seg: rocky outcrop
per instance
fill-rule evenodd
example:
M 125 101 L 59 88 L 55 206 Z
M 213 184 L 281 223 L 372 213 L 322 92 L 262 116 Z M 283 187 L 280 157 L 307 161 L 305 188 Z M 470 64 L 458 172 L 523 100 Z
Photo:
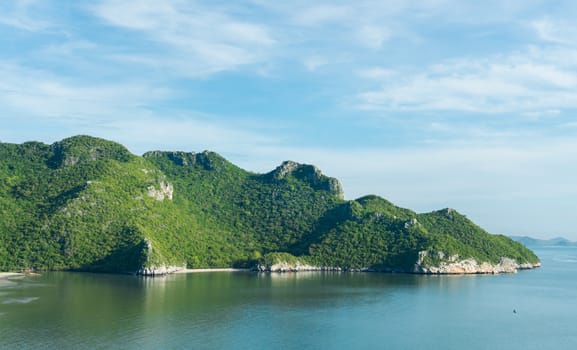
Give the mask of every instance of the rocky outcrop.
M 201 153 L 192 152 L 170 151 L 151 151 L 146 153 L 142 156 L 145 158 L 163 158 L 177 165 L 185 167 L 199 167 L 208 170 L 219 170 L 225 168 L 229 163 L 219 155 L 213 152 L 205 151 Z
M 123 162 L 128 161 L 132 156 L 128 150 L 122 145 L 106 140 L 84 135 L 67 138 L 50 146 L 53 155 L 48 159 L 47 163 L 51 168 L 66 167 L 71 167 L 81 163 L 87 163 L 94 162 L 98 160 L 108 159 L 112 159 Z
M 344 269 L 337 267 L 324 267 L 311 265 L 304 263 L 299 262 L 295 263 L 283 262 L 277 262 L 273 264 L 266 264 L 258 265 L 256 270 L 262 272 L 291 272 L 314 271 L 341 271 Z
M 137 275 L 148 276 L 152 277 L 155 276 L 161 276 L 172 273 L 182 270 L 186 268 L 186 266 L 172 266 L 160 265 L 158 266 L 152 265 L 148 267 L 144 267 L 140 269 L 136 272 Z
M 520 264 L 513 259 L 502 257 L 498 264 L 492 264 L 488 262 L 479 262 L 472 258 L 464 259 L 460 259 L 458 255 L 448 256 L 442 252 L 438 252 L 420 251 L 418 260 L 414 266 L 412 273 L 425 274 L 486 274 L 515 273 L 522 269 L 529 269 L 536 268 L 541 266 L 540 262 L 536 263 L 526 263 Z M 436 260 L 439 260 L 439 263 L 434 265 L 426 263 L 426 259 L 429 254 L 436 254 Z
M 155 186 L 150 185 L 147 189 L 147 195 L 159 201 L 163 201 L 165 198 L 169 200 L 172 200 L 174 191 L 173 185 L 169 183 L 164 181 L 159 181 L 159 186 L 158 190 Z
M 344 198 L 344 194 L 341 183 L 337 179 L 328 177 L 322 174 L 322 172 L 315 166 L 306 164 L 302 164 L 291 161 L 285 161 L 273 171 L 267 174 L 271 178 L 276 181 L 284 179 L 289 175 L 291 175 L 295 178 L 306 182 L 311 185 L 314 189 L 327 191 L 342 199 Z
M 406 229 L 420 225 L 416 218 L 412 218 L 411 220 L 405 222 L 404 227 Z
M 291 173 L 299 167 L 301 166 L 300 164 L 292 161 L 285 161 L 269 174 L 276 179 L 279 180 L 284 178 L 289 174 Z
M 153 252 L 153 248 L 151 239 L 145 238 L 144 243 L 143 251 L 146 256 L 146 260 L 142 267 L 134 273 L 138 275 L 147 276 L 161 276 L 179 271 L 180 270 L 186 269 L 186 264 L 181 265 L 183 266 L 171 265 L 160 262 L 164 259 L 159 257 L 157 252 Z
M 420 251 L 419 257 L 412 270 L 406 270 L 398 267 L 392 268 L 383 267 L 377 268 L 368 268 L 370 267 L 358 268 L 321 266 L 312 265 L 302 261 L 298 258 L 294 257 L 276 259 L 262 262 L 254 269 L 261 272 L 290 272 L 313 271 L 332 271 L 355 272 L 378 272 L 401 273 L 428 274 L 488 274 L 515 273 L 519 270 L 536 268 L 542 265 L 539 263 L 526 263 L 520 264 L 514 260 L 509 258 L 502 258 L 498 264 L 492 264 L 488 262 L 478 262 L 474 259 L 470 258 L 466 259 L 460 259 L 458 255 L 448 256 L 443 252 Z M 430 260 L 437 261 L 430 264 Z

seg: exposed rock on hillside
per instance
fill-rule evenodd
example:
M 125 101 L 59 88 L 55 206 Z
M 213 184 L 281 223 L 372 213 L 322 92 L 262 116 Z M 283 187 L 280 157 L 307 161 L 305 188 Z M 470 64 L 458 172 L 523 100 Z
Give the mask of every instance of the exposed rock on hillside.
M 337 179 L 328 177 L 322 174 L 322 172 L 316 166 L 304 164 L 300 164 L 292 161 L 285 161 L 273 171 L 268 174 L 271 178 L 278 181 L 285 179 L 289 176 L 291 176 L 296 179 L 309 183 L 314 189 L 328 191 L 343 200 L 344 196 L 342 187 L 340 183 Z
M 152 185 L 147 187 L 148 192 L 147 193 L 148 196 L 153 198 L 159 201 L 163 201 L 165 198 L 169 200 L 173 200 L 173 194 L 174 190 L 173 185 L 164 181 L 160 181 L 158 190 L 156 187 Z

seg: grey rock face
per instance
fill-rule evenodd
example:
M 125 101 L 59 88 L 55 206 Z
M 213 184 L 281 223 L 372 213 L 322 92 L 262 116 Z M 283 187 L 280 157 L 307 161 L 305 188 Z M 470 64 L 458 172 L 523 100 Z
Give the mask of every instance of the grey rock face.
M 295 178 L 304 181 L 312 186 L 314 189 L 327 191 L 341 199 L 343 199 L 344 195 L 341 183 L 337 179 L 328 177 L 322 174 L 322 172 L 316 166 L 289 161 L 285 161 L 273 171 L 268 174 L 273 180 L 278 181 L 285 179 L 288 175 L 292 175 Z
M 458 255 L 448 256 L 442 252 L 436 252 L 437 258 L 442 261 L 436 266 L 425 264 L 425 258 L 432 252 L 424 251 L 420 251 L 418 260 L 414 266 L 412 273 L 429 274 L 488 274 L 511 273 L 516 273 L 520 269 L 530 269 L 540 267 L 540 263 L 533 264 L 529 263 L 521 264 L 510 258 L 501 258 L 499 264 L 492 264 L 488 262 L 478 262 L 474 259 L 470 258 L 466 259 L 460 259 Z

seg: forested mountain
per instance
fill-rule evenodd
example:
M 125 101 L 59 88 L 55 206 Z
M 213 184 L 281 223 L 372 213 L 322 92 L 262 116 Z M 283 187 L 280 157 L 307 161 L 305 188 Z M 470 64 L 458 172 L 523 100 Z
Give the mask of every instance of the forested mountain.
M 322 174 L 316 167 L 288 161 L 265 175 L 245 171 L 213 152 L 192 153 L 153 151 L 140 156 L 133 155 L 122 145 L 95 137 L 75 136 L 50 145 L 34 142 L 19 144 L 0 144 L 0 270 L 34 269 L 39 270 L 60 270 L 64 269 L 117 272 L 161 272 L 184 266 L 191 268 L 214 267 L 252 267 L 282 257 L 292 257 L 300 264 L 346 269 L 441 273 L 447 270 L 430 269 L 468 261 L 498 265 L 505 258 L 514 261 L 516 267 L 531 267 L 538 264 L 538 258 L 521 244 L 503 236 L 491 235 L 451 208 L 421 215 L 401 208 L 377 196 L 367 196 L 354 200 L 344 200 L 340 183 Z
M 560 237 L 548 239 L 539 239 L 526 236 L 510 236 L 510 238 L 523 244 L 528 247 L 537 246 L 549 246 L 568 247 L 577 246 L 577 242 L 566 239 L 567 238 Z

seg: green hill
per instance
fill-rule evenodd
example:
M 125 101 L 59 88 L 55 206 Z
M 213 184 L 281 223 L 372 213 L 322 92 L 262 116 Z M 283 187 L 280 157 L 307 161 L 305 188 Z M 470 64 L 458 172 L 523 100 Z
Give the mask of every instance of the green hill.
M 554 238 L 550 239 L 539 239 L 526 236 L 510 236 L 510 238 L 521 243 L 526 246 L 530 247 L 535 246 L 541 246 L 539 247 L 547 246 L 570 247 L 577 246 L 577 242 L 568 240 L 568 239 L 561 237 Z
M 388 271 L 423 272 L 422 267 L 446 265 L 467 259 L 498 265 L 506 257 L 522 267 L 531 267 L 540 261 L 530 250 L 506 237 L 489 234 L 455 211 L 448 209 L 426 214 L 419 214 L 400 208 L 377 196 L 366 196 L 353 201 L 344 201 L 340 182 L 325 176 L 316 167 L 288 161 L 265 175 L 245 171 L 213 152 L 194 153 L 151 151 L 140 157 L 132 154 L 123 146 L 106 140 L 79 135 L 50 145 L 34 142 L 19 144 L 0 144 L 0 270 L 59 270 L 66 269 L 92 271 L 161 273 L 181 268 L 264 266 L 269 269 L 276 263 L 347 269 L 367 269 Z

